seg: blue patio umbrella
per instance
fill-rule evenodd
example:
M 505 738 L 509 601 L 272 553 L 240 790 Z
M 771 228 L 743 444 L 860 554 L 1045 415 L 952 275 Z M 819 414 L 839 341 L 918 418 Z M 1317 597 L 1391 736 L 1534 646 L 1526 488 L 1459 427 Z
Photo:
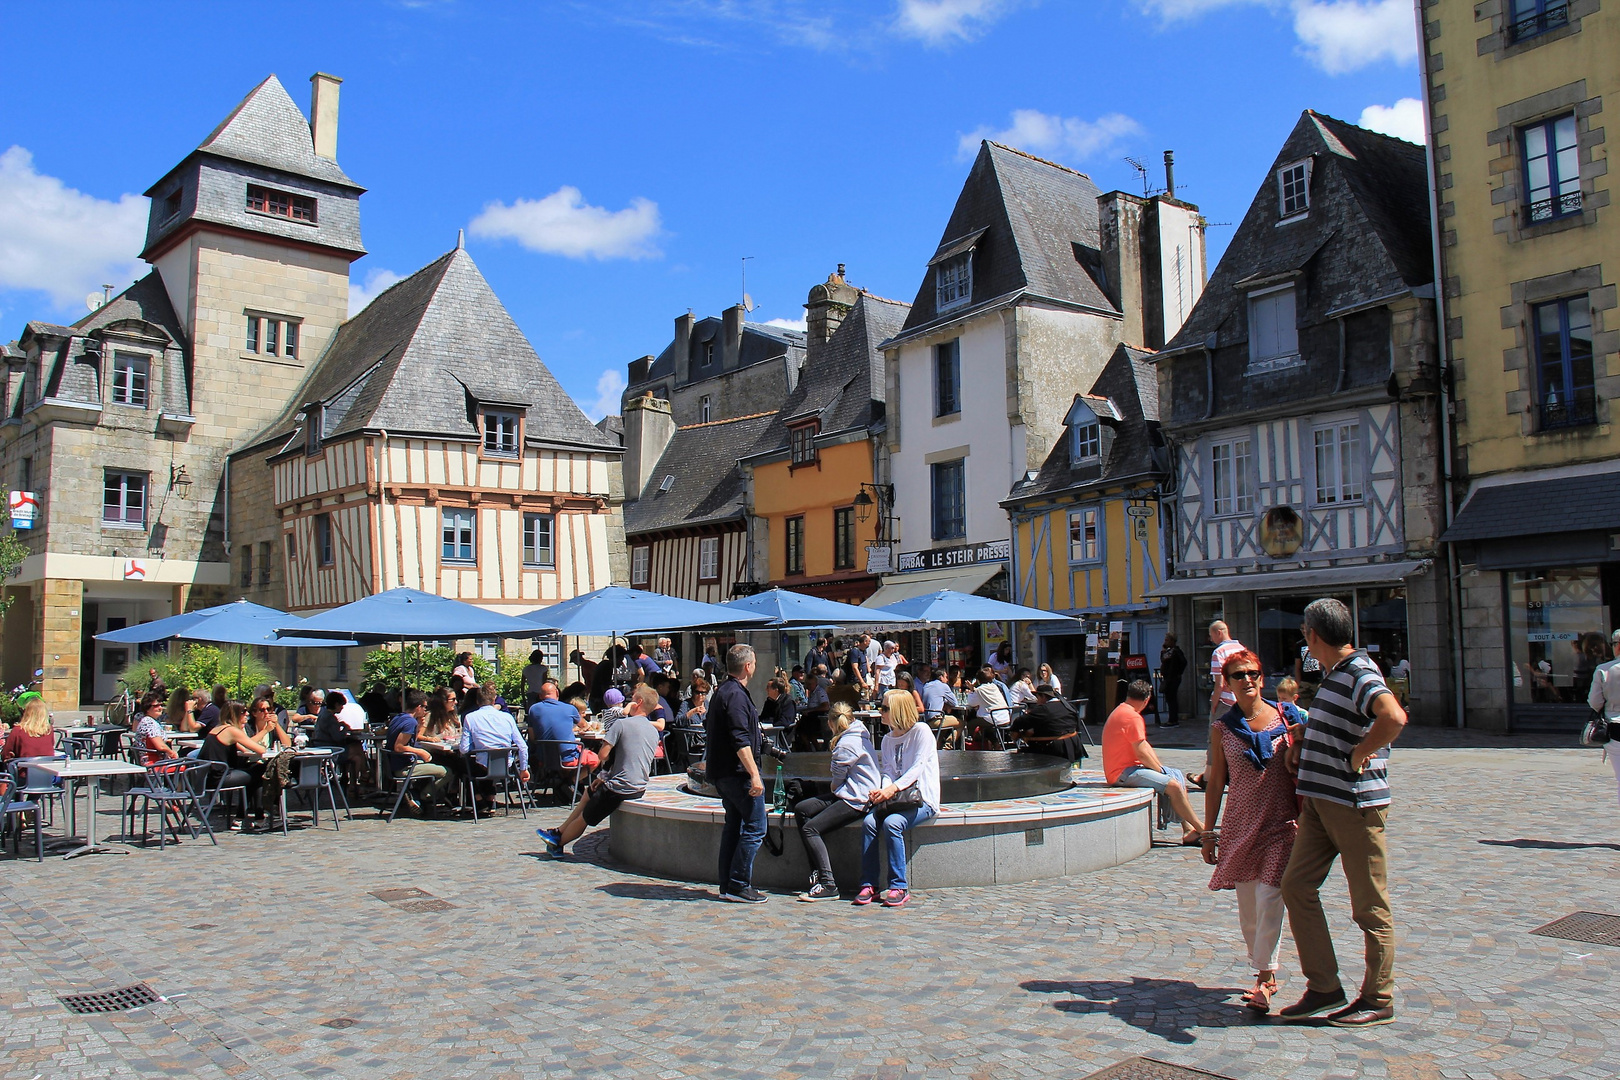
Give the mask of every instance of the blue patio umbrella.
M 964 622 L 1071 620 L 1070 616 L 950 590 L 940 591 L 899 601 L 885 607 L 872 609 L 936 624 Z
M 282 635 L 353 638 L 368 642 L 504 637 L 530 637 L 556 628 L 548 621 L 510 616 L 450 598 L 402 587 L 378 593 L 297 622 L 282 621 Z
M 239 678 L 242 664 L 241 647 L 310 648 L 337 648 L 357 645 L 359 641 L 339 638 L 306 637 L 296 634 L 296 627 L 303 622 L 299 618 L 275 609 L 241 600 L 231 603 L 202 609 L 96 635 L 96 640 L 128 644 L 146 644 L 172 639 L 238 646 Z M 294 633 L 278 635 L 278 630 L 290 626 Z
M 718 606 L 745 613 L 767 615 L 773 619 L 770 629 L 841 628 L 858 625 L 889 625 L 922 621 L 913 617 L 898 615 L 889 610 L 860 607 L 812 595 L 775 588 L 750 596 L 736 599 Z
M 660 593 L 617 586 L 608 586 L 556 604 L 529 612 L 522 618 L 570 636 L 615 636 L 619 634 L 727 626 L 751 629 L 768 629 L 773 620 L 770 616 L 737 609 L 729 605 L 716 605 L 667 596 Z

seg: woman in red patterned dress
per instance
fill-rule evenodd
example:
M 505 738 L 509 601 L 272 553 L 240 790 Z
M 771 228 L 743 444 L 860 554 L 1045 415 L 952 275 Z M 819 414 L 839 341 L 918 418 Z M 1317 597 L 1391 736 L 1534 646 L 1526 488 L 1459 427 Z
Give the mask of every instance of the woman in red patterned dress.
M 1293 704 L 1274 705 L 1261 697 L 1264 683 L 1260 659 L 1245 649 L 1226 658 L 1222 673 L 1237 703 L 1212 725 L 1206 784 L 1206 828 L 1200 839 L 1205 862 L 1216 867 L 1209 886 L 1211 890 L 1234 889 L 1237 894 L 1240 924 L 1257 983 L 1243 998 L 1246 1007 L 1265 1014 L 1277 989 L 1278 957 L 1284 912 L 1280 885 L 1296 833 L 1297 807 L 1294 778 L 1285 766 L 1289 723 L 1304 723 Z M 1216 829 L 1225 792 L 1227 815 L 1224 829 Z

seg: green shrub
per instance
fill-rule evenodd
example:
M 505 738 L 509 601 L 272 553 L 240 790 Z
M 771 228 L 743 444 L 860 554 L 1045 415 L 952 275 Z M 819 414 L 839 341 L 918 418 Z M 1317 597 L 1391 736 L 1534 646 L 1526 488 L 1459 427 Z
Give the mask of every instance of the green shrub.
M 176 647 L 168 654 L 155 654 L 133 660 L 119 675 L 119 680 L 139 696 L 150 684 L 149 669 L 155 668 L 170 692 L 182 686 L 194 691 L 200 689 L 208 693 L 216 684 L 224 684 L 231 700 L 246 702 L 258 684 L 273 683 L 272 672 L 249 647 L 220 647 L 198 643 L 187 643 Z
M 401 684 L 401 655 L 404 659 L 406 685 L 427 692 L 449 684 L 455 664 L 456 651 L 449 646 L 424 649 L 407 642 L 403 654 L 397 649 L 380 648 L 368 653 L 363 663 L 362 693 L 398 691 Z M 495 673 L 494 664 L 473 653 L 471 666 L 480 683 L 493 678 Z

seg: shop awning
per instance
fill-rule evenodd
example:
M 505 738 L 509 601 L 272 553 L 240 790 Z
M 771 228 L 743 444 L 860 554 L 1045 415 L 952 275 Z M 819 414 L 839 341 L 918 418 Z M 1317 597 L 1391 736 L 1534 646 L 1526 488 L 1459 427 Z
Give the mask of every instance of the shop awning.
M 873 595 L 862 602 L 863 607 L 886 607 L 893 603 L 945 589 L 971 594 L 976 592 L 1005 568 L 1002 563 L 996 563 L 972 567 L 941 570 L 919 571 L 886 580 Z
M 1464 542 L 1533 535 L 1550 535 L 1593 530 L 1620 531 L 1620 472 L 1557 477 L 1477 487 L 1441 538 L 1446 542 Z
M 1228 592 L 1274 592 L 1332 588 L 1342 586 L 1394 584 L 1428 571 L 1432 560 L 1407 560 L 1309 570 L 1245 573 L 1173 580 L 1153 589 L 1147 590 L 1145 595 L 1161 597 L 1214 594 Z

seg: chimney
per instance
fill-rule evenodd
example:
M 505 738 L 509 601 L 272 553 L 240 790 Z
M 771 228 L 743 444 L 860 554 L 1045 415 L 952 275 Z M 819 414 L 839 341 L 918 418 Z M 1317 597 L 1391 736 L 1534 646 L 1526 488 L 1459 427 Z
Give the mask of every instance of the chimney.
M 834 334 L 859 297 L 858 291 L 848 284 L 844 276 L 845 264 L 838 264 L 837 271 L 829 275 L 826 281 L 811 288 L 805 307 L 807 328 L 806 363 L 818 357 L 821 348 Z
M 723 313 L 722 363 L 722 371 L 731 371 L 737 367 L 740 359 L 741 346 L 746 309 L 739 304 L 726 309 Z
M 691 339 L 696 319 L 689 308 L 685 314 L 676 317 L 673 344 L 676 384 L 681 385 L 691 381 Z
M 1099 198 L 1100 247 L 1108 297 L 1124 315 L 1120 336 L 1123 343 L 1140 348 L 1145 344 L 1142 233 L 1144 199 L 1115 190 Z
M 650 355 L 645 355 L 629 362 L 628 367 L 628 385 L 632 387 L 648 379 L 652 365 L 656 358 Z
M 625 404 L 623 412 L 624 441 L 623 476 L 626 499 L 632 501 L 640 497 L 646 487 L 657 479 L 651 475 L 675 431 L 670 402 L 655 398 L 649 390 L 641 397 L 632 399 Z
M 342 79 L 326 73 L 317 73 L 311 77 L 312 89 L 310 124 L 314 152 L 318 157 L 336 161 L 338 123 L 339 89 Z
M 1174 150 L 1165 150 L 1163 154 L 1166 182 L 1166 195 L 1170 198 L 1175 198 L 1174 159 Z

